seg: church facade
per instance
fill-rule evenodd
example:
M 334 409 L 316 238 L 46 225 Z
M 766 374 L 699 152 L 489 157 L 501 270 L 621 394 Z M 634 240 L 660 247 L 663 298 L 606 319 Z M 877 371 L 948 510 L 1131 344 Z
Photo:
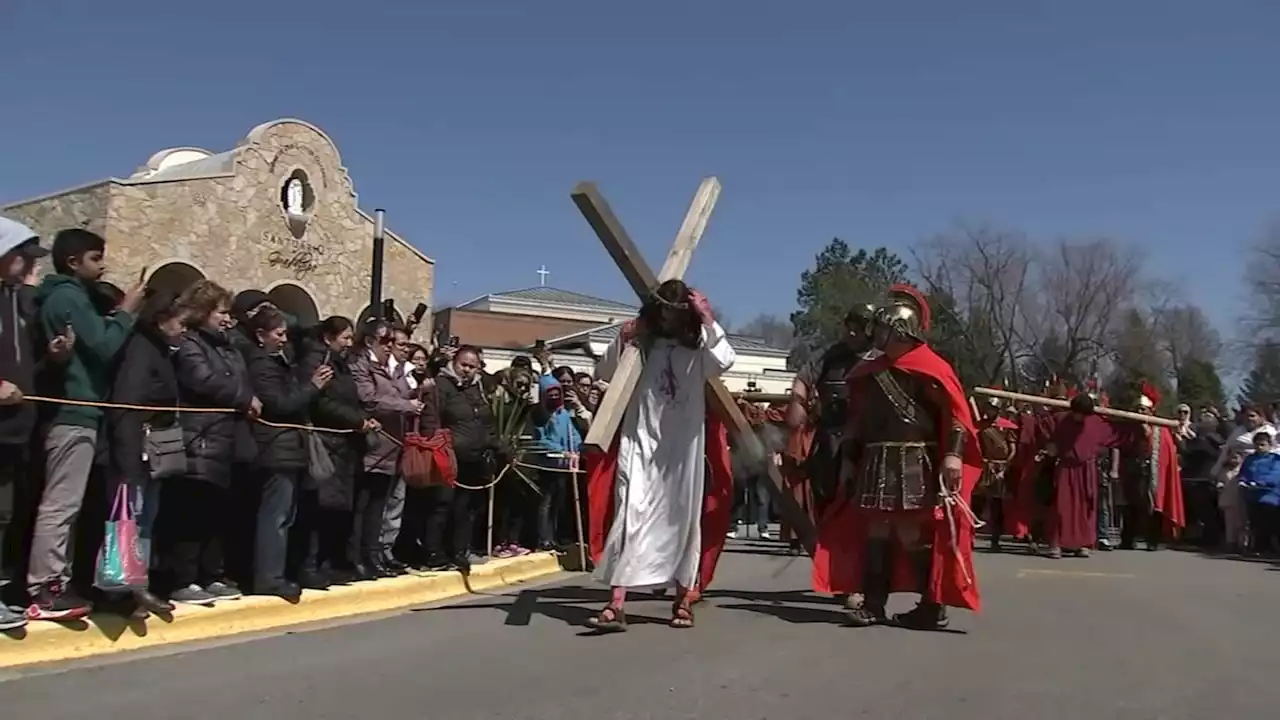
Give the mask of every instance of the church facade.
M 209 278 L 235 292 L 252 288 L 266 291 L 281 308 L 307 322 L 342 314 L 355 320 L 365 315 L 370 297 L 374 219 L 358 206 L 353 183 L 332 140 L 321 129 L 298 119 L 280 119 L 257 126 L 234 148 L 217 154 L 193 146 L 161 150 L 128 178 L 112 178 L 8 205 L 0 213 L 30 226 L 49 242 L 58 230 L 81 226 L 102 235 L 107 241 L 108 281 L 125 289 L 145 270 L 150 286 L 178 290 L 201 278 Z M 395 299 L 399 313 L 407 314 L 419 301 L 430 305 L 434 283 L 434 262 L 390 229 L 386 230 L 383 297 Z

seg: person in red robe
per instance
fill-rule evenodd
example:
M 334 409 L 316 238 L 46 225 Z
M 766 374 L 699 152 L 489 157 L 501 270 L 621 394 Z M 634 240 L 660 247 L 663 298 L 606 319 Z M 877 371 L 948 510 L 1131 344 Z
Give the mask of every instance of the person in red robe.
M 1147 550 L 1158 550 L 1162 541 L 1175 539 L 1185 525 L 1185 512 L 1176 440 L 1168 427 L 1144 425 L 1144 441 L 1127 453 L 1122 453 L 1122 495 L 1125 500 L 1120 549 L 1135 549 L 1136 540 L 1142 539 Z M 1138 400 L 1137 412 L 1152 415 L 1161 398 L 1157 388 L 1144 381 Z
M 891 618 L 896 625 L 918 629 L 938 629 L 948 625 L 947 606 L 979 610 L 980 600 L 972 554 L 976 520 L 968 505 L 981 472 L 982 460 L 968 398 L 952 367 L 927 345 L 924 338 L 930 327 L 930 309 L 922 294 L 913 287 L 895 284 L 872 320 L 872 342 L 880 355 L 862 360 L 849 373 L 842 491 L 823 514 L 814 560 L 813 585 L 818 592 L 863 597 L 845 612 L 848 624 L 861 627 L 889 622 L 885 606 L 891 592 L 919 593 L 921 600 L 915 609 Z
M 1097 511 L 1100 457 L 1113 448 L 1141 448 L 1145 442 L 1145 425 L 1140 423 L 1112 422 L 1096 414 L 1094 399 L 1086 394 L 1074 394 L 1068 411 L 1042 416 L 1037 423 L 1034 442 L 1038 445 L 1052 446 L 1057 456 L 1053 474 L 1052 500 L 1046 518 L 1045 531 L 1049 557 L 1061 558 L 1065 550 L 1086 558 L 1097 543 Z

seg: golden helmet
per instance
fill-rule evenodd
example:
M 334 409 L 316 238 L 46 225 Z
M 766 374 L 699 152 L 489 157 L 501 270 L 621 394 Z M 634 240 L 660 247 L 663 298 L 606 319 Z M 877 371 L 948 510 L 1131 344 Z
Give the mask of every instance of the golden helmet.
M 875 320 L 878 325 L 884 326 L 886 330 L 892 331 L 918 342 L 926 342 L 926 335 L 931 327 L 931 313 L 930 308 L 923 294 L 913 286 L 902 284 L 895 284 L 888 289 L 885 302 L 876 312 Z

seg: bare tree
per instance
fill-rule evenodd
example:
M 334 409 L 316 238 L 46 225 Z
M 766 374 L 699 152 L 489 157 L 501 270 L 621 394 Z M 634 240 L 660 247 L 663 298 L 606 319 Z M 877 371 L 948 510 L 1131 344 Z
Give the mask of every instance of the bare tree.
M 1167 357 L 1170 369 L 1176 377 L 1190 361 L 1202 361 L 1216 364 L 1222 352 L 1222 339 L 1200 307 L 1190 304 L 1182 304 L 1158 309 L 1152 313 L 1154 320 L 1152 324 L 1161 350 Z
M 1246 264 L 1245 281 L 1251 292 L 1251 306 L 1243 319 L 1247 336 L 1251 336 L 1251 345 L 1256 345 L 1256 341 L 1280 338 L 1280 221 L 1275 221 L 1252 248 L 1250 260 Z
M 1054 372 L 1064 377 L 1081 377 L 1095 373 L 1099 363 L 1113 355 L 1113 342 L 1123 311 L 1135 308 L 1135 299 L 1140 287 L 1141 257 L 1137 252 L 1123 248 L 1107 238 L 1080 241 L 1059 238 L 1040 254 L 1034 287 L 1040 291 L 1038 298 L 1029 293 L 1022 311 L 1026 320 L 1018 334 L 1026 347 L 1039 348 L 1047 338 L 1056 338 L 1062 345 L 1062 355 L 1051 362 L 1044 358 Z
M 986 383 L 997 383 L 1007 376 L 1016 376 L 1015 370 L 1030 350 L 1020 334 L 1020 328 L 1026 324 L 1024 314 L 1033 264 L 1033 252 L 1028 238 L 1022 232 L 1001 230 L 985 225 L 973 226 L 957 225 L 952 231 L 928 239 L 912 250 L 917 272 L 931 292 L 949 297 L 955 307 L 966 313 L 965 322 L 960 323 L 968 349 L 982 366 L 979 371 Z
M 757 338 L 762 340 L 770 346 L 778 349 L 791 351 L 794 344 L 794 328 L 789 320 L 774 315 L 762 314 L 736 329 L 736 334 Z

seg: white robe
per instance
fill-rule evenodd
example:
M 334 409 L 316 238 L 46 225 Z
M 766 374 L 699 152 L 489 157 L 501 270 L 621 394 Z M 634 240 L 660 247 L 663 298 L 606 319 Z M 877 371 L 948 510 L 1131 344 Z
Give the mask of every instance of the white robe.
M 736 355 L 723 329 L 718 324 L 702 330 L 701 347 L 694 350 L 664 339 L 655 341 L 645 359 L 642 374 L 621 425 L 612 519 L 596 578 L 609 585 L 632 588 L 664 586 L 674 582 L 686 588 L 696 585 L 701 551 L 701 517 L 704 499 L 706 420 L 705 380 L 719 376 L 733 365 Z M 611 380 L 623 348 L 619 340 L 614 340 L 597 368 L 597 379 Z

